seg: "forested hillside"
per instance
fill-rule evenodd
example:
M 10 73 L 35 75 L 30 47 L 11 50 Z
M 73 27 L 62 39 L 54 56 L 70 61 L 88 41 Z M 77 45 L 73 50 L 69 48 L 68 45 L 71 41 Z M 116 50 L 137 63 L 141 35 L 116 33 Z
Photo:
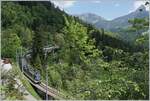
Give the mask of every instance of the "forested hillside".
M 50 46 L 57 45 L 61 48 L 58 51 L 52 54 L 49 54 L 48 61 L 48 66 L 49 86 L 56 88 L 56 89 L 64 91 L 72 96 L 76 99 L 84 99 L 95 100 L 99 99 L 103 100 L 114 99 L 123 99 L 121 100 L 130 99 L 149 99 L 149 86 L 148 81 L 149 72 L 148 65 L 149 67 L 148 50 L 148 34 L 144 34 L 136 39 L 135 44 L 130 44 L 123 41 L 116 37 L 114 33 L 107 31 L 103 29 L 97 29 L 93 26 L 85 23 L 80 20 L 76 17 L 69 15 L 48 1 L 15 1 L 13 2 L 3 1 L 1 10 L 2 16 L 2 44 L 1 51 L 2 57 L 7 57 L 12 58 L 14 61 L 16 57 L 16 50 L 22 47 L 24 52 L 30 49 L 33 49 L 32 58 L 30 61 L 33 66 L 39 70 L 42 76 L 42 81 L 44 81 L 45 76 L 44 59 L 44 55 L 43 48 L 46 46 Z M 141 33 L 138 26 L 142 26 L 139 23 L 146 21 L 145 19 L 138 21 L 134 21 L 134 19 L 130 21 L 133 26 L 130 26 L 131 29 L 136 29 L 133 31 Z M 148 24 L 144 24 L 143 27 L 148 27 Z M 144 33 L 148 33 L 147 31 Z

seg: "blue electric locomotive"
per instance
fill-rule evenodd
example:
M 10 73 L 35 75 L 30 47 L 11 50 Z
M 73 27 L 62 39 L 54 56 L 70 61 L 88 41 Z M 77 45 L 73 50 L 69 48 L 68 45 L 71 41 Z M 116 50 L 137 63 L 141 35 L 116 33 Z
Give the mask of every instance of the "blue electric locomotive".
M 24 65 L 23 67 L 23 71 L 26 76 L 35 83 L 40 83 L 41 77 L 40 72 L 39 71 L 32 68 L 28 65 Z

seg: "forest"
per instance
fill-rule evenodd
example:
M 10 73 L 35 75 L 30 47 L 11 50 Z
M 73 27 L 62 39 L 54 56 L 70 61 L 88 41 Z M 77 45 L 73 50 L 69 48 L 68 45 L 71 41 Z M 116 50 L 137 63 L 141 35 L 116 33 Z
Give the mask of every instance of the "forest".
M 149 18 L 140 18 L 130 19 L 129 22 L 131 25 L 126 32 L 130 34 L 131 32 L 138 33 L 142 33 L 134 40 L 133 44 L 122 40 L 115 36 L 115 34 L 104 29 L 97 29 L 91 25 L 86 23 L 82 21 L 77 17 L 72 16 L 61 10 L 52 3 L 48 1 L 12 1 L 14 2 L 6 1 L 2 1 L 1 12 L 1 57 L 4 58 L 9 57 L 15 64 L 16 56 L 16 50 L 22 48 L 24 53 L 31 49 L 33 50 L 31 59 L 30 64 L 35 68 L 39 70 L 42 77 L 42 81 L 45 82 L 45 69 L 43 65 L 46 61 L 44 59 L 44 55 L 43 48 L 46 46 L 52 46 L 56 45 L 60 47 L 58 51 L 52 54 L 48 54 L 48 68 L 49 86 L 53 87 L 57 89 L 65 92 L 71 96 L 78 100 L 145 100 L 149 100 L 149 37 L 148 39 Z M 7 90 L 12 90 L 9 86 Z

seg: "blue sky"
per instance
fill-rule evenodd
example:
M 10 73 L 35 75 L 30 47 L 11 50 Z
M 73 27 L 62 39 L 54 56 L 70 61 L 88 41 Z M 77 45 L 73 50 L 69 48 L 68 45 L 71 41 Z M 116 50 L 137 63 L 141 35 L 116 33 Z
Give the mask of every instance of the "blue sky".
M 64 10 L 68 13 L 73 15 L 87 13 L 93 13 L 105 18 L 105 19 L 110 20 L 111 20 L 118 17 L 125 15 L 135 10 L 141 5 L 145 3 L 145 1 L 143 0 L 50 0 L 57 6 L 59 6 L 59 8 Z

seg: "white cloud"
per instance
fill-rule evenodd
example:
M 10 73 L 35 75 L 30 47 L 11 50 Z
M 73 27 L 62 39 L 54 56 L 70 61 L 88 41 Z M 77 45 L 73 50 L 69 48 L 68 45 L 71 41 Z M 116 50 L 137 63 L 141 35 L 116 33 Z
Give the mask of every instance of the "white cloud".
M 133 6 L 134 6 L 133 10 L 135 10 L 141 6 L 141 5 L 145 5 L 146 2 L 147 1 L 149 0 L 138 0 L 134 2 Z M 147 11 L 149 10 L 149 5 L 148 5 L 146 6 L 145 6 Z
M 94 0 L 90 2 L 94 3 L 101 3 L 101 1 L 99 0 Z
M 69 7 L 73 6 L 76 1 L 74 0 L 50 0 L 51 2 L 55 4 L 55 6 L 57 6 L 61 9 L 69 8 Z

